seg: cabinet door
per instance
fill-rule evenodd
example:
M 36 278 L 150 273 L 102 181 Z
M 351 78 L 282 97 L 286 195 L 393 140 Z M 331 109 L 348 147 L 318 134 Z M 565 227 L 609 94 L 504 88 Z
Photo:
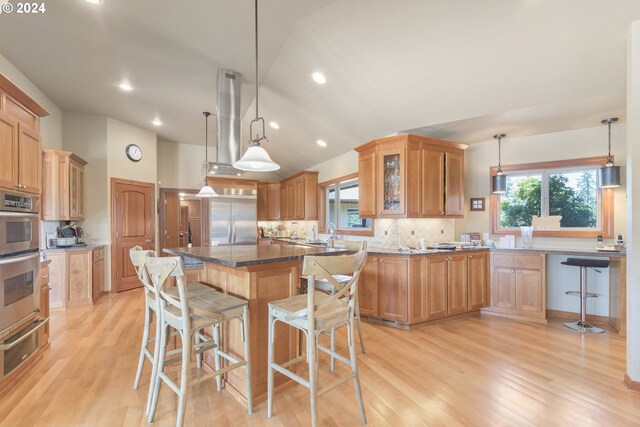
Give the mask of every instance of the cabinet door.
M 427 216 L 440 216 L 444 214 L 444 196 L 445 190 L 444 185 L 444 153 L 440 151 L 428 149 L 422 149 L 422 187 L 421 210 L 421 214 Z
M 266 183 L 258 183 L 257 188 L 257 221 L 265 221 L 269 220 L 268 217 L 268 192 Z
M 281 215 L 280 210 L 280 186 L 279 182 L 274 184 L 267 184 L 267 220 L 272 221 L 280 220 Z
M 427 256 L 427 278 L 426 276 L 427 284 L 426 318 L 430 320 L 447 316 L 447 273 L 447 257 L 443 256 L 432 256 Z
M 39 194 L 40 190 L 41 156 L 40 138 L 36 131 L 30 129 L 24 125 L 20 124 L 18 128 L 19 132 L 18 141 L 18 182 L 21 186 L 22 191 Z
M 368 255 L 358 281 L 358 297 L 361 316 L 371 316 L 376 317 L 379 315 L 378 310 L 378 271 L 379 257 L 369 257 Z
M 447 282 L 448 286 L 447 291 L 448 310 L 448 314 L 451 315 L 463 313 L 467 311 L 468 304 L 467 279 L 467 258 L 466 254 L 460 254 L 456 255 L 448 256 L 448 265 Z
M 67 278 L 68 286 L 67 303 L 71 305 L 76 304 L 91 302 L 92 278 L 92 253 L 89 251 L 67 251 L 67 261 L 66 265 L 67 269 Z
M 516 310 L 516 270 L 511 269 L 494 267 L 492 271 L 492 287 L 491 306 L 497 308 L 508 310 Z
M 521 314 L 529 315 L 545 315 L 544 310 L 545 304 L 543 300 L 543 295 L 542 288 L 543 284 L 541 271 L 535 270 L 516 270 L 516 296 L 517 294 L 516 307 Z
M 456 154 L 447 152 L 445 155 L 445 181 L 446 185 L 445 198 L 445 214 L 453 216 L 464 216 L 464 163 L 462 154 Z
M 49 267 L 49 285 L 51 288 L 49 296 L 50 308 L 63 308 L 66 304 L 66 271 L 65 252 L 47 252 L 46 257 L 51 260 Z
M 376 158 L 375 147 L 367 151 L 359 153 L 358 172 L 359 198 L 359 213 L 361 217 L 375 217 L 377 212 L 376 209 Z
M 0 112 L 0 153 L 3 153 L 0 156 L 0 187 L 13 190 L 17 190 L 18 180 L 18 122 L 9 117 L 4 113 Z
M 467 256 L 468 260 L 468 309 L 473 310 L 485 307 L 488 305 L 487 253 L 477 253 L 475 254 L 470 254 Z
M 393 144 L 395 145 L 387 148 L 379 149 L 377 156 L 378 157 L 377 176 L 377 216 L 381 217 L 390 216 L 402 216 L 406 214 L 405 205 L 405 149 L 403 144 Z
M 281 185 L 280 196 L 281 194 L 280 201 L 280 208 L 281 220 L 289 220 L 291 215 L 289 207 L 290 207 L 289 197 L 290 183 L 285 183 Z
M 408 320 L 407 310 L 408 312 L 408 258 L 393 256 L 380 257 L 378 272 L 379 274 L 378 280 L 379 316 L 384 319 L 406 323 Z
M 427 313 L 426 306 L 428 298 L 427 294 L 428 290 L 427 271 L 427 257 L 410 257 L 409 266 L 409 295 L 408 299 L 409 305 L 409 325 L 427 320 Z
M 83 204 L 84 188 L 84 168 L 74 162 L 70 162 L 70 183 L 69 187 L 70 217 L 73 219 L 84 219 L 84 208 Z
M 422 161 L 421 156 L 421 143 L 409 142 L 407 146 L 406 177 L 406 196 L 405 200 L 406 204 L 406 211 L 407 217 L 417 218 L 421 216 L 422 181 L 421 166 Z
M 92 264 L 92 296 L 91 298 L 94 303 L 102 294 L 104 289 L 104 260 L 100 260 Z
M 293 207 L 294 211 L 293 215 L 294 219 L 302 220 L 305 219 L 305 183 L 303 177 L 295 179 L 292 186 L 293 190 Z

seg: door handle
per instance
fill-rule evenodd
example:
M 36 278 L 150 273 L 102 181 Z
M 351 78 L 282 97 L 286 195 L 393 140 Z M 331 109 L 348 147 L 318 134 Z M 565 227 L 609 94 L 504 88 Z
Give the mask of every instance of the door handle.
M 152 240 L 151 239 L 147 239 L 146 238 L 145 243 L 152 243 Z
M 234 245 L 236 242 L 236 227 L 235 220 L 235 216 L 236 215 L 232 216 L 232 241 Z

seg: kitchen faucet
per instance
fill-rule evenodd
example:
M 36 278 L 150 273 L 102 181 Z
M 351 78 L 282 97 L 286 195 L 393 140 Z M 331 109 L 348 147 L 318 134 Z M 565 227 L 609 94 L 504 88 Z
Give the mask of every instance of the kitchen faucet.
M 330 237 L 331 239 L 336 240 L 337 238 L 336 226 L 332 223 L 329 223 L 327 227 L 328 233 L 329 231 Z

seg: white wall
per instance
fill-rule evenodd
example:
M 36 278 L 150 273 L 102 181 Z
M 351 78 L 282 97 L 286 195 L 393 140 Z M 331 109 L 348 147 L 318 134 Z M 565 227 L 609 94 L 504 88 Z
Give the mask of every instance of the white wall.
M 105 183 L 107 179 L 107 117 L 103 116 L 70 112 L 63 112 L 63 148 L 76 154 L 88 162 L 85 168 L 85 190 L 84 194 L 85 220 L 82 227 L 87 234 L 86 242 L 106 245 L 109 241 L 109 218 L 108 201 L 109 195 Z
M 203 164 L 205 153 L 205 149 L 203 145 L 183 144 L 159 140 L 158 143 L 158 181 L 161 187 L 168 188 L 198 189 L 202 187 L 205 171 Z
M 640 228 L 634 223 L 633 219 L 638 220 L 638 212 L 640 208 L 640 147 L 637 143 L 640 139 L 640 21 L 635 21 L 628 32 L 627 89 L 627 114 L 628 118 L 627 153 L 629 160 L 629 166 L 627 175 L 628 183 L 628 202 L 626 206 L 627 210 L 629 242 L 627 254 L 627 374 L 631 380 L 640 383 L 640 312 L 638 308 L 640 304 L 640 253 Z
M 40 125 L 40 130 L 43 148 L 62 148 L 62 111 L 42 92 L 4 56 L 0 53 L 0 73 L 12 82 L 45 109 L 49 112 L 48 116 L 41 118 Z
M 358 172 L 358 153 L 353 150 L 349 150 L 348 152 L 316 165 L 307 170 L 319 171 L 319 175 L 318 179 L 320 183 L 346 175 L 353 173 Z

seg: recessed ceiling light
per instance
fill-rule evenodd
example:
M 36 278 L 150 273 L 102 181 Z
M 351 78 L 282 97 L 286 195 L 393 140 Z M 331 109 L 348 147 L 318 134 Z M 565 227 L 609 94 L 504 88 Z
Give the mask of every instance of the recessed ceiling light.
M 325 141 L 321 140 L 317 140 L 317 144 L 321 147 L 326 147 L 327 145 L 327 143 Z
M 118 87 L 122 90 L 128 92 L 133 90 L 133 88 L 130 84 L 126 82 L 123 82 L 118 85 Z
M 273 121 L 272 121 L 269 123 L 272 128 L 275 129 L 279 129 L 280 127 L 278 123 Z
M 152 123 L 155 126 L 161 126 L 163 124 L 160 119 L 157 118 L 153 120 Z
M 326 78 L 322 72 L 317 71 L 312 73 L 312 79 L 317 83 L 322 85 L 326 83 Z
M 99 4 L 103 2 L 103 0 L 86 0 L 86 2 L 93 4 Z

